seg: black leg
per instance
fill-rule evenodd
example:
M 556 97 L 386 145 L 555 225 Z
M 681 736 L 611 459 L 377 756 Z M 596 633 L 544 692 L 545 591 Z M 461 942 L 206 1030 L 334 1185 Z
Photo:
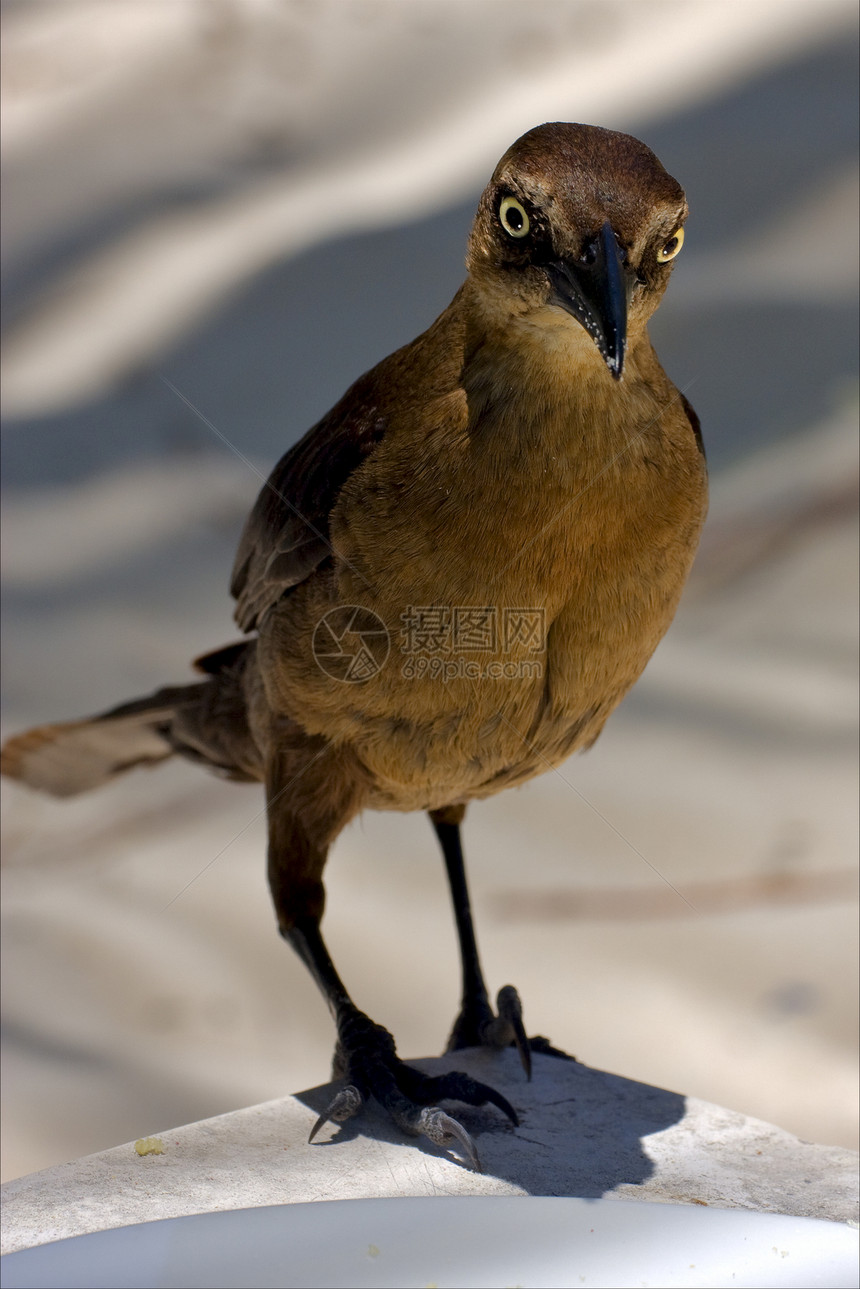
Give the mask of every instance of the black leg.
M 403 1130 L 413 1135 L 424 1135 L 437 1144 L 459 1143 L 473 1169 L 480 1167 L 475 1147 L 464 1128 L 436 1104 L 443 1100 L 457 1100 L 475 1106 L 493 1103 L 515 1123 L 519 1122 L 511 1103 L 494 1090 L 457 1071 L 434 1079 L 400 1062 L 392 1036 L 356 1007 L 336 969 L 322 937 L 320 926 L 324 907 L 323 870 L 330 841 L 362 804 L 357 772 L 341 752 L 300 745 L 271 760 L 267 782 L 269 835 L 269 880 L 281 935 L 292 945 L 314 977 L 330 1009 L 338 1031 L 333 1075 L 346 1081 L 311 1131 L 311 1140 L 328 1119 L 341 1122 L 356 1114 L 372 1095 Z
M 531 1079 L 531 1045 L 525 1033 L 520 1000 L 516 989 L 509 985 L 500 990 L 497 999 L 498 1016 L 493 1012 L 480 964 L 468 890 L 460 833 L 460 824 L 466 807 L 458 806 L 429 812 L 443 852 L 455 916 L 462 964 L 462 989 L 461 1008 L 449 1039 L 448 1051 L 479 1045 L 501 1047 L 516 1044 L 526 1076 Z

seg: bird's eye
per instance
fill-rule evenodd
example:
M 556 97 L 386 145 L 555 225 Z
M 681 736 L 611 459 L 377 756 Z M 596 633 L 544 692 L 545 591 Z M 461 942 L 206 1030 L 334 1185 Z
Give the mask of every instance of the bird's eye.
M 509 235 L 515 238 L 523 238 L 528 234 L 530 227 L 530 221 L 527 213 L 522 204 L 512 197 L 507 197 L 502 200 L 499 209 L 499 219 L 502 226 Z
M 682 247 L 684 240 L 684 231 L 683 227 L 679 227 L 657 253 L 657 259 L 659 263 L 667 263 L 676 257 Z

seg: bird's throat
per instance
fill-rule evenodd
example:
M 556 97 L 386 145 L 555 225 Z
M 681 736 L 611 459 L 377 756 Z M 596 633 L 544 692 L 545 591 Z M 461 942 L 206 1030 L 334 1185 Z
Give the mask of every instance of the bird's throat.
M 636 337 L 627 358 L 627 370 L 621 382 L 613 378 L 593 340 L 577 322 L 558 307 L 549 306 L 509 321 L 508 327 L 468 331 L 462 381 L 469 409 L 469 432 L 476 443 L 490 434 L 494 443 L 510 452 L 532 454 L 531 468 L 541 470 L 538 459 L 566 457 L 571 451 L 610 454 L 623 446 L 629 426 L 654 415 L 653 397 L 643 398 L 643 386 L 637 379 L 637 349 L 649 347 L 646 335 Z

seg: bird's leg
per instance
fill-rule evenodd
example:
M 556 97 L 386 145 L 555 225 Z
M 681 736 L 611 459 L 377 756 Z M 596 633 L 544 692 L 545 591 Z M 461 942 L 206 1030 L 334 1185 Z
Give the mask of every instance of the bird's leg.
M 355 810 L 356 793 L 349 792 L 341 754 L 325 754 L 298 776 L 291 766 L 270 767 L 268 790 L 269 842 L 269 879 L 281 934 L 293 946 L 312 974 L 327 1002 L 338 1030 L 333 1075 L 345 1081 L 311 1131 L 310 1140 L 329 1119 L 340 1123 L 358 1112 L 371 1095 L 384 1107 L 400 1129 L 412 1135 L 424 1135 L 439 1146 L 458 1142 L 472 1168 L 480 1169 L 476 1150 L 466 1130 L 437 1104 L 442 1100 L 457 1100 L 475 1106 L 493 1103 L 517 1125 L 519 1119 L 510 1103 L 493 1089 L 457 1071 L 433 1078 L 399 1061 L 390 1032 L 375 1023 L 354 1004 L 331 959 L 319 928 L 325 900 L 322 875 L 329 842 Z M 330 778 L 319 779 L 324 762 L 329 766 Z M 292 781 L 284 777 L 287 768 L 293 769 Z
M 454 806 L 428 812 L 442 848 L 454 910 L 460 949 L 462 972 L 462 991 L 461 1008 L 449 1039 L 448 1051 L 478 1045 L 505 1047 L 515 1042 L 525 1073 L 531 1078 L 531 1051 L 524 1027 L 520 1000 L 516 989 L 509 985 L 500 990 L 496 1001 L 498 1016 L 492 1010 L 480 963 L 470 903 L 460 833 L 460 823 L 465 812 L 465 806 Z
M 517 990 L 511 985 L 503 986 L 496 998 L 497 1015 L 493 1012 L 480 963 L 469 897 L 460 833 L 460 826 L 466 807 L 460 804 L 428 812 L 443 851 L 457 928 L 462 968 L 462 992 L 461 1007 L 450 1036 L 447 1050 L 451 1051 L 470 1046 L 506 1047 L 512 1044 L 516 1046 L 525 1072 L 531 1079 L 531 1051 L 537 1051 L 562 1057 L 568 1056 L 541 1037 L 527 1038 L 523 1020 L 522 1007 Z

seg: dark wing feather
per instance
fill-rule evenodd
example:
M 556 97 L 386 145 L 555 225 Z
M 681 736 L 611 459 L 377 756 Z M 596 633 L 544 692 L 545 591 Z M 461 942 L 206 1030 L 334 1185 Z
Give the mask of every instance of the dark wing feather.
M 354 385 L 326 417 L 305 434 L 277 464 L 250 513 L 241 537 L 231 579 L 231 592 L 237 601 L 235 620 L 244 631 L 254 630 L 262 616 L 288 590 L 305 579 L 330 555 L 329 515 L 344 484 L 381 439 L 386 424 L 373 399 L 370 379 L 365 376 Z
M 705 456 L 705 450 L 699 417 L 683 393 L 679 391 L 683 406 L 689 421 L 699 449 L 703 457 Z

